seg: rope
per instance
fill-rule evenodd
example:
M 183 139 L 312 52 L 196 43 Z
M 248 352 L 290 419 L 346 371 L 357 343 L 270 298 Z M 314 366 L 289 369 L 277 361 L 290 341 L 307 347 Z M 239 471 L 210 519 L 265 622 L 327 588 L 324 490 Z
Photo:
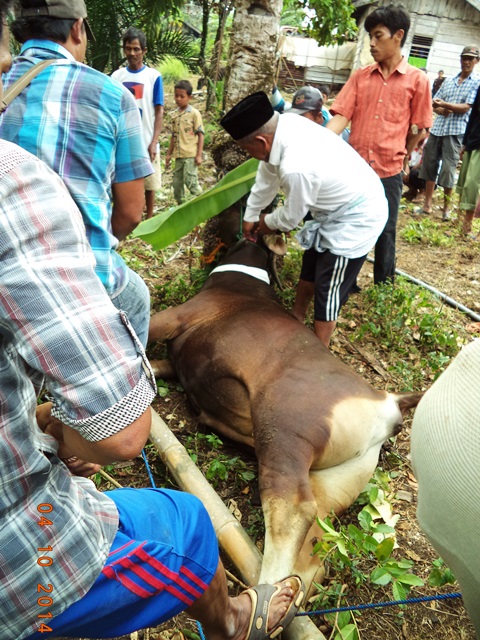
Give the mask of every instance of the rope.
M 151 469 L 144 449 L 142 449 L 142 456 L 148 473 L 151 484 L 153 488 L 156 488 L 156 486 Z
M 362 604 L 354 606 L 350 606 L 334 608 L 322 610 L 318 610 L 307 612 L 301 612 L 297 613 L 297 616 L 305 616 L 322 615 L 332 613 L 376 608 L 406 604 L 410 604 L 424 602 L 457 598 L 461 597 L 461 592 L 454 592 L 456 593 L 441 594 L 430 596 L 419 597 L 401 600 L 374 603 Z
M 432 596 L 426 596 L 407 599 L 374 603 L 362 604 L 354 606 L 349 606 L 320 610 L 316 610 L 308 612 L 297 612 L 296 617 L 306 616 L 323 615 L 331 613 L 354 611 L 406 604 L 412 604 L 431 601 L 459 598 L 463 595 L 459 592 L 454 593 L 440 594 Z M 201 640 L 206 640 L 202 627 L 200 622 L 196 621 L 197 626 Z
M 219 243 L 208 256 L 201 256 L 200 259 L 203 264 L 208 264 L 212 263 L 215 259 L 218 252 L 222 247 L 226 247 L 226 244 L 220 241 Z

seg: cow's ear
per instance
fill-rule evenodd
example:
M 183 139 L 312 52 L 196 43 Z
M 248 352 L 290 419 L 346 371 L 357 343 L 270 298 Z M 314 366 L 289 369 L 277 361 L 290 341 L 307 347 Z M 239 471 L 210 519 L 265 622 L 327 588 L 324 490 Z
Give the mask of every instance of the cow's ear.
M 276 234 L 269 234 L 262 237 L 267 248 L 277 255 L 284 256 L 287 252 L 287 244 L 285 240 L 282 235 Z

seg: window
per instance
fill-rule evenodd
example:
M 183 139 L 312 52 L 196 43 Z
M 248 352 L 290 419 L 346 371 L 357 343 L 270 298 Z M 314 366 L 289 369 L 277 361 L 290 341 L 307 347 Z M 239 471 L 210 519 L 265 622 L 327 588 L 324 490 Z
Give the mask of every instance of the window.
M 426 68 L 429 54 L 433 41 L 430 37 L 415 35 L 413 38 L 410 50 L 408 61 L 411 64 L 419 68 Z

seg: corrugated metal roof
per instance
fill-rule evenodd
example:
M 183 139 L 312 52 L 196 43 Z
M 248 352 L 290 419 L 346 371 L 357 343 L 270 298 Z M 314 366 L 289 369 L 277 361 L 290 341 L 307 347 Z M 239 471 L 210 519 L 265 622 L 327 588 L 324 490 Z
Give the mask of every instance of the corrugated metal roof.
M 352 3 L 355 8 L 358 8 L 372 4 L 377 4 L 371 0 L 352 0 Z M 476 10 L 480 11 L 480 0 L 465 0 L 465 2 L 469 4 L 475 8 Z

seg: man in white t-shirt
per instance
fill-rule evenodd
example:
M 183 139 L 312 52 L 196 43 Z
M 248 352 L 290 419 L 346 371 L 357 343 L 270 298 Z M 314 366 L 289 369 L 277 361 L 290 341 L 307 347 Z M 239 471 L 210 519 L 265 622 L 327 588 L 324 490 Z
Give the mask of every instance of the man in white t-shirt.
M 162 76 L 157 70 L 144 64 L 143 58 L 147 51 L 145 34 L 140 30 L 131 26 L 123 35 L 123 48 L 127 61 L 127 67 L 122 67 L 113 73 L 112 77 L 123 84 L 134 95 L 141 114 L 145 141 L 155 173 L 145 178 L 145 194 L 147 218 L 151 218 L 153 214 L 155 195 L 155 191 L 161 187 L 161 179 L 160 156 L 158 140 L 163 124 L 164 100 Z

